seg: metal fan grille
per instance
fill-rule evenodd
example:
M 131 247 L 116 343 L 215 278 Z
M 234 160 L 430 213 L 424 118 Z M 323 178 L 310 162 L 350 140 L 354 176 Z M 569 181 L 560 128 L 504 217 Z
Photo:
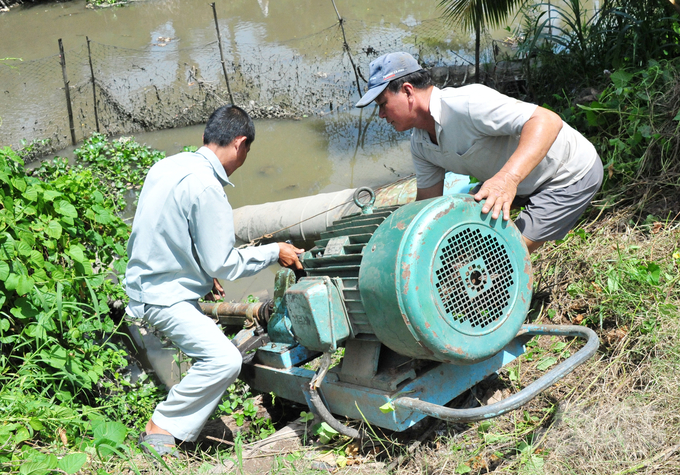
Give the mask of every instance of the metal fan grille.
M 513 267 L 505 245 L 494 236 L 469 227 L 449 236 L 438 252 L 439 268 L 435 273 L 435 285 L 446 313 L 457 324 L 468 324 L 472 329 L 480 332 L 506 315 L 506 309 L 510 303 L 511 297 L 509 289 L 514 283 L 513 276 Z

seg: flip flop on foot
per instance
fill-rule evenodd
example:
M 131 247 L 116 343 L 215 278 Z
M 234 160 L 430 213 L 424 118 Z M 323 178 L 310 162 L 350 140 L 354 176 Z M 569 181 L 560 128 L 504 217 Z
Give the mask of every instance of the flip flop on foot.
M 174 436 L 167 434 L 148 434 L 145 432 L 141 432 L 139 440 L 139 444 L 143 451 L 150 453 L 149 446 L 153 448 L 160 456 L 168 455 L 179 459 L 179 454 L 177 450 Z

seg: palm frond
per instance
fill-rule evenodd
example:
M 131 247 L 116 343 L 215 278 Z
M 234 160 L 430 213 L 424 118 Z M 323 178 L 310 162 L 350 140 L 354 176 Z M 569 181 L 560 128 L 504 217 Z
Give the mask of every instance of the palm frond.
M 489 27 L 494 28 L 502 26 L 511 12 L 517 8 L 524 5 L 529 0 L 441 0 L 437 6 L 443 10 L 444 17 L 448 19 L 451 23 L 461 23 L 466 30 L 473 30 L 476 25 L 481 25 L 485 28 Z

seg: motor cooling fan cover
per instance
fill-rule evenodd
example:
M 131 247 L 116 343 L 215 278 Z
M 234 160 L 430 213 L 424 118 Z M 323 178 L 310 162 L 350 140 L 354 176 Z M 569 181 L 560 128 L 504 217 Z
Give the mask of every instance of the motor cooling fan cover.
M 482 214 L 482 205 L 468 195 L 452 195 L 409 204 L 398 209 L 380 225 L 365 248 L 359 276 L 361 298 L 373 330 L 381 342 L 395 351 L 413 357 L 453 363 L 471 364 L 485 359 L 497 353 L 515 337 L 527 314 L 531 298 L 532 276 L 529 255 L 521 235 L 513 223 L 502 219 L 492 220 L 491 213 Z

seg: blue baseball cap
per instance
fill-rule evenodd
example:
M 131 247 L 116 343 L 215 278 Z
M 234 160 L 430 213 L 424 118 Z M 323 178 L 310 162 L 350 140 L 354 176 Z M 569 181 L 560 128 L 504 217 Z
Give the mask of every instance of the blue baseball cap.
M 411 55 L 405 52 L 397 52 L 383 55 L 371 62 L 369 68 L 369 73 L 368 90 L 356 105 L 356 107 L 361 108 L 367 106 L 383 92 L 391 81 L 423 69 Z

